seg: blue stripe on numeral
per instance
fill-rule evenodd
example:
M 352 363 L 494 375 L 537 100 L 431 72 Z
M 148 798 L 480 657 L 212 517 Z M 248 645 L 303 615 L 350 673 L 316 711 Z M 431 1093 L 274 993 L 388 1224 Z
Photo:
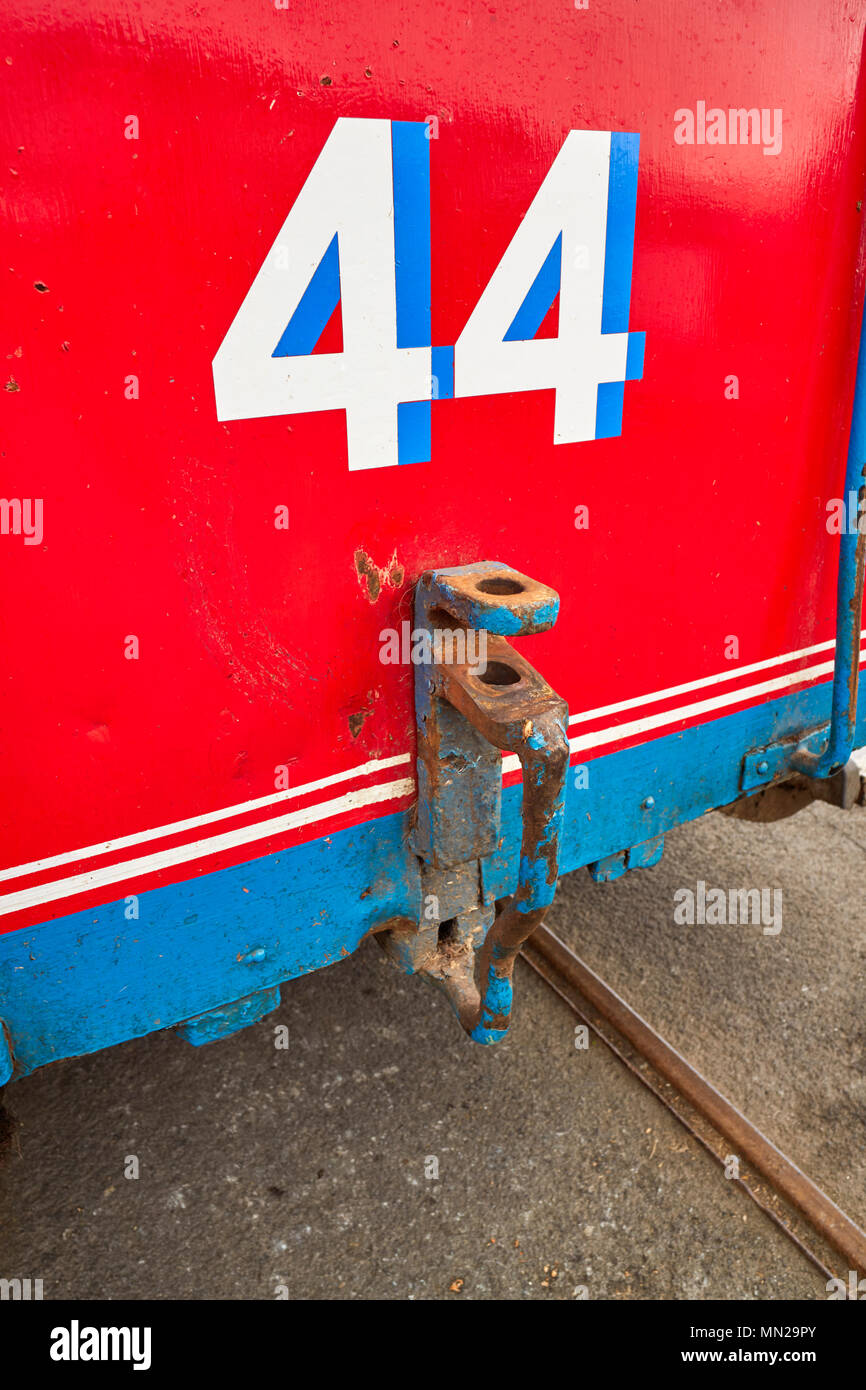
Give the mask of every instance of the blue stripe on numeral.
M 431 345 L 431 251 L 430 228 L 430 145 L 425 122 L 396 122 L 392 123 L 392 140 L 397 333 L 397 348 L 425 347 Z
M 615 437 L 621 435 L 624 394 L 624 382 L 613 382 L 599 384 L 597 390 L 597 407 L 595 436 L 596 440 Z
M 275 357 L 308 355 L 313 352 L 340 299 L 340 280 L 338 238 L 336 232 L 327 250 L 321 260 L 276 347 L 271 355 Z
M 417 401 L 397 403 L 398 461 L 399 465 L 431 461 L 431 407 L 430 402 Z
M 626 372 L 626 380 L 639 380 L 643 377 L 646 334 L 642 332 L 630 332 L 628 338 Z
M 635 233 L 639 143 L 640 135 L 629 133 L 611 133 L 611 139 L 601 332 L 605 334 L 628 332 L 633 252 Z
M 643 376 L 645 333 L 629 333 L 629 316 L 636 210 L 638 163 L 640 135 L 633 133 L 611 133 L 601 329 L 602 334 L 628 333 L 625 380 L 636 380 Z M 618 437 L 621 433 L 624 392 L 624 382 L 598 384 L 595 439 Z
M 397 348 L 429 347 L 431 343 L 431 249 L 430 226 L 430 147 L 427 122 L 395 122 L 391 124 L 392 150 Z M 429 401 L 398 403 L 398 464 L 431 461 L 431 406 Z
M 454 347 L 450 346 L 432 347 L 432 357 L 433 399 L 454 399 Z
M 534 338 L 559 292 L 561 283 L 561 267 L 562 233 L 560 232 L 504 337 L 503 341 L 526 341 Z

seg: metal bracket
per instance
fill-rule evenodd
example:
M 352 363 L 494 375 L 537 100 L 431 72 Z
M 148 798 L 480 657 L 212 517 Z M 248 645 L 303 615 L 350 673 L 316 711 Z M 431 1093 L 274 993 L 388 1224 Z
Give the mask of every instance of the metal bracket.
M 762 749 L 752 751 L 743 758 L 740 781 L 742 791 L 752 791 L 789 777 L 797 770 L 795 758 L 802 751 L 812 751 L 827 740 L 829 725 L 825 724 L 802 738 L 795 736 L 791 739 L 776 742 Z
M 799 760 L 792 756 L 792 750 L 802 750 L 804 743 L 788 743 L 747 755 L 742 762 L 741 783 L 745 795 L 722 810 L 729 816 L 747 821 L 766 823 L 787 818 L 819 799 L 846 811 L 864 803 L 864 778 L 855 759 L 851 758 L 841 767 L 822 778 L 811 777 L 795 770 Z M 826 735 L 826 725 L 824 731 L 810 736 L 805 745 L 818 741 Z
M 259 991 L 190 1019 L 177 1026 L 175 1030 L 184 1040 L 195 1046 L 201 1046 L 228 1037 L 260 1020 L 280 1006 L 280 987 L 276 985 Z
M 415 932 L 390 931 L 384 947 L 405 968 L 427 974 L 445 989 L 464 1028 L 477 1043 L 490 1044 L 503 1038 L 511 1020 L 513 963 L 522 943 L 540 923 L 555 894 L 568 762 L 567 706 L 529 662 L 511 646 L 506 636 L 544 632 L 556 622 L 560 600 L 553 590 L 504 565 L 488 562 L 424 573 L 415 590 L 415 639 L 429 658 L 415 665 L 418 797 L 412 847 L 422 862 L 423 922 Z M 513 898 L 495 904 L 487 880 L 486 859 L 500 847 L 502 750 L 515 754 L 523 770 L 522 842 L 518 885 Z
M 864 803 L 864 780 L 856 762 L 851 757 L 841 766 L 820 777 L 802 772 L 804 758 L 817 765 L 817 753 L 827 742 L 830 726 L 826 723 L 802 738 L 796 736 L 751 752 L 743 758 L 740 779 L 741 791 L 753 794 L 739 800 L 726 809 L 728 814 L 742 819 L 767 822 L 787 817 L 815 800 L 822 800 L 846 810 Z
M 614 882 L 631 869 L 652 867 L 661 861 L 664 850 L 664 835 L 660 834 L 647 841 L 639 843 L 624 850 L 588 864 L 587 867 L 594 882 Z

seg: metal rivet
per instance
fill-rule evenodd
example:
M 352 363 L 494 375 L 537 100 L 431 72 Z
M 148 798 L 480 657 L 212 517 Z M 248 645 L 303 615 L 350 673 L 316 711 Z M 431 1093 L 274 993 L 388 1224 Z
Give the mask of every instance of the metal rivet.
M 756 769 L 759 774 L 764 775 L 769 771 L 769 765 L 766 760 L 762 760 L 757 763 Z
M 239 963 L 255 963 L 264 960 L 266 956 L 266 950 L 263 948 L 256 948 L 246 954 L 238 957 Z
M 650 810 L 654 807 L 655 803 L 653 796 L 648 796 L 642 804 L 642 808 L 646 810 Z

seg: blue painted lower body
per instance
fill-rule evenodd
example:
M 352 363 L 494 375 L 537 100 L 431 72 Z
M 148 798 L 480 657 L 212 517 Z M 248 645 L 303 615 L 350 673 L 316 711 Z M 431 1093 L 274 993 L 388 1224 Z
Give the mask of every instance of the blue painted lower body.
M 39 1066 L 179 1024 L 273 990 L 281 982 L 337 962 L 354 951 L 366 935 L 398 917 L 421 921 L 422 905 L 418 861 L 408 848 L 408 814 L 400 812 L 252 862 L 139 894 L 139 920 L 126 921 L 123 900 L 0 937 L 0 1015 L 13 1056 L 15 1077 L 25 1075 Z M 825 684 L 631 748 L 593 759 L 583 788 L 568 788 L 561 872 L 603 860 L 738 798 L 743 757 L 747 752 L 814 729 L 829 719 L 831 687 Z M 502 848 L 489 859 L 485 882 L 497 899 L 514 890 L 519 870 L 521 787 L 502 792 Z M 866 744 L 866 699 L 861 691 L 856 744 Z M 0 1081 L 2 1085 L 4 1048 L 0 1045 Z M 198 1022 L 201 1041 L 209 1026 Z

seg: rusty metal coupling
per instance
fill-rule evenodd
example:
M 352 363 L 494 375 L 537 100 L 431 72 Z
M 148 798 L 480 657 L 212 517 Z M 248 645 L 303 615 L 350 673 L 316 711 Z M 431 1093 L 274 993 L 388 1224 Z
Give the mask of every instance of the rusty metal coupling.
M 415 931 L 391 932 L 385 946 L 405 969 L 424 973 L 444 987 L 464 1028 L 477 1043 L 493 1043 L 505 1036 L 511 1016 L 513 963 L 522 943 L 540 923 L 556 892 L 568 762 L 567 705 L 509 641 L 507 637 L 541 632 L 554 626 L 560 604 L 556 592 L 503 564 L 486 562 L 424 573 L 415 589 L 415 631 L 429 633 L 430 660 L 415 666 L 418 796 L 412 846 L 421 861 L 423 917 Z M 501 848 L 502 751 L 516 756 L 523 772 L 522 832 L 518 884 L 512 897 L 496 905 L 491 888 L 490 857 Z M 467 642 L 468 633 L 484 640 Z M 464 659 L 471 647 L 476 660 Z

